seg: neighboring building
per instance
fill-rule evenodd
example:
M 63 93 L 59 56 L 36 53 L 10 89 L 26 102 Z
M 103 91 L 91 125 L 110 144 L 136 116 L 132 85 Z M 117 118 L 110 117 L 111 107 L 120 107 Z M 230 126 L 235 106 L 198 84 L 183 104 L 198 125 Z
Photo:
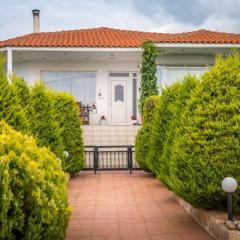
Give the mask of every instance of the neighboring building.
M 34 33 L 29 34 L 0 42 L 0 49 L 7 57 L 7 74 L 14 72 L 31 84 L 41 78 L 48 86 L 57 90 L 63 90 L 71 93 L 80 102 L 85 105 L 96 105 L 96 110 L 90 114 L 90 124 L 98 124 L 101 116 L 105 116 L 109 125 L 131 125 L 131 116 L 135 115 L 139 120 L 139 114 L 137 108 L 140 87 L 141 47 L 144 41 L 149 40 L 156 43 L 160 54 L 157 59 L 159 84 L 166 87 L 189 72 L 199 76 L 209 66 L 214 65 L 214 58 L 216 53 L 227 55 L 232 48 L 240 48 L 240 34 L 235 34 L 200 30 L 192 32 L 172 34 L 143 32 L 105 28 L 100 28 L 54 32 L 40 32 L 39 15 L 40 10 L 34 10 Z

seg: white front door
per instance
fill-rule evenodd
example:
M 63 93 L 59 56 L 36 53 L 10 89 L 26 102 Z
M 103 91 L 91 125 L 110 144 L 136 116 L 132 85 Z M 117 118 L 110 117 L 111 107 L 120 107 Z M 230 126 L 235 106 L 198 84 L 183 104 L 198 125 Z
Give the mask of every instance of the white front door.
M 111 122 L 117 124 L 126 124 L 127 122 L 127 79 L 125 80 L 111 80 Z

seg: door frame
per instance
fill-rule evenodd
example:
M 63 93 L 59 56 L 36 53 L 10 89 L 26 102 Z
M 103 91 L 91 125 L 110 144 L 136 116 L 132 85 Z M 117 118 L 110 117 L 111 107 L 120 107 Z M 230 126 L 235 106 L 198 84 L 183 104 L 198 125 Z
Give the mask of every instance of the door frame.
M 111 124 L 116 125 L 120 125 L 124 124 L 125 126 L 127 123 L 128 113 L 127 109 L 128 111 L 128 94 L 127 89 L 128 89 L 127 84 L 128 84 L 128 80 L 127 78 L 123 79 L 122 77 L 122 79 L 118 78 L 114 79 L 110 77 L 111 91 L 111 96 L 110 101 L 111 109 L 110 114 Z M 112 89 L 113 91 L 113 86 L 114 82 L 121 82 L 123 83 L 125 88 L 126 88 L 124 91 L 125 95 L 124 98 L 125 110 L 124 108 L 125 114 L 125 122 L 112 122 L 113 113 L 112 108 L 113 110 L 113 101 L 115 100 L 111 98 L 113 98 L 113 94 Z
M 109 71 L 108 74 L 108 78 L 109 94 L 108 98 L 109 112 L 109 119 L 108 124 L 111 125 L 124 125 L 122 126 L 129 125 L 130 123 L 130 117 L 132 110 L 132 103 L 131 105 L 132 98 L 133 96 L 131 95 L 132 91 L 132 82 L 130 76 L 131 76 L 131 72 L 129 71 Z M 126 122 L 124 123 L 118 123 L 112 122 L 112 81 L 126 81 Z M 110 73 L 127 73 L 130 75 L 127 77 L 112 77 L 111 78 Z

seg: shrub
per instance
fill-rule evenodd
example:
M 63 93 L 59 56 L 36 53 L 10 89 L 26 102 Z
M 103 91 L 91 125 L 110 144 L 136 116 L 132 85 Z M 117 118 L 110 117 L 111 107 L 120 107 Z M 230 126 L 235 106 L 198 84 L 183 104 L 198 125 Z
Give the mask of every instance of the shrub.
M 214 209 L 225 208 L 225 195 L 221 188 L 221 182 L 224 177 L 231 176 L 236 178 L 239 183 L 240 179 L 240 167 L 239 163 L 240 155 L 240 66 L 240 56 L 238 52 L 224 60 L 222 57 L 218 57 L 214 66 L 211 71 L 205 73 L 202 78 L 202 82 L 193 93 L 181 118 L 179 126 L 176 131 L 176 136 L 174 139 L 171 157 L 172 159 L 170 169 L 170 187 L 178 194 L 195 207 L 210 209 Z M 235 195 L 235 208 L 239 210 L 240 202 L 240 188 Z
M 65 232 L 71 211 L 68 205 L 66 188 L 67 182 L 66 176 L 62 170 L 60 165 L 57 160 L 56 156 L 47 149 L 38 147 L 33 139 L 14 130 L 2 121 L 0 123 L 0 217 L 0 239 L 52 239 L 64 239 Z
M 22 131 L 24 132 L 28 127 L 28 123 L 27 118 L 25 112 L 22 108 L 18 101 L 18 99 L 11 89 L 10 84 L 8 81 L 7 75 L 5 74 L 4 65 L 5 60 L 1 55 L 0 58 L 0 108 L 0 119 L 4 120 L 11 125 L 17 130 Z
M 151 137 L 149 142 L 150 146 L 149 153 L 147 157 L 148 166 L 154 174 L 158 174 L 157 173 L 159 166 L 159 159 L 161 156 L 163 151 L 163 147 L 169 130 L 170 130 L 170 123 L 173 117 L 173 113 L 175 104 L 175 102 L 180 91 L 181 86 L 180 82 L 175 83 L 175 84 L 164 90 L 163 90 L 159 104 L 157 104 L 152 125 L 152 132 Z
M 13 75 L 12 80 L 10 87 L 12 92 L 12 95 L 15 95 L 17 97 L 18 103 L 22 108 L 27 109 L 28 103 L 29 105 L 30 92 L 29 88 L 26 82 L 21 78 L 16 75 Z
M 136 153 L 135 157 L 139 165 L 143 170 L 150 171 L 150 169 L 147 162 L 147 158 L 148 152 L 150 148 L 150 136 L 151 138 L 153 116 L 157 105 L 161 97 L 157 96 L 151 96 L 146 99 L 144 107 L 143 116 L 143 124 L 137 135 L 135 143 L 135 149 Z
M 28 113 L 30 125 L 30 130 L 32 134 L 37 140 L 38 146 L 47 146 L 58 156 L 62 159 L 64 148 L 63 141 L 62 141 L 60 128 L 58 123 L 55 118 L 54 104 L 53 100 L 51 99 L 51 95 L 50 93 L 43 83 L 39 82 L 32 88 L 30 92 L 29 107 Z
M 155 44 L 152 42 L 147 41 L 143 44 L 142 48 L 143 48 L 142 60 L 141 75 L 141 87 L 139 103 L 139 109 L 142 114 L 143 112 L 144 105 L 145 103 L 145 99 L 150 96 L 158 95 L 159 86 L 157 84 L 157 78 L 156 74 L 157 70 L 156 65 L 156 58 L 158 54 L 158 52 Z
M 66 93 L 52 93 L 52 98 L 54 102 L 55 115 L 61 129 L 61 137 L 63 141 L 65 149 L 69 154 L 69 158 L 63 158 L 62 166 L 64 170 L 70 173 L 74 173 L 78 172 L 82 169 L 84 161 L 84 146 L 82 134 L 80 115 L 79 109 L 76 104 L 76 100 L 73 97 Z
M 171 114 L 171 119 L 169 119 L 168 126 L 166 127 L 165 138 L 162 144 L 162 149 L 159 148 L 157 153 L 154 154 L 159 154 L 157 157 L 158 161 L 157 176 L 165 185 L 169 185 L 169 175 L 170 177 L 169 168 L 171 165 L 171 157 L 173 141 L 175 138 L 176 128 L 178 127 L 182 112 L 183 112 L 189 99 L 195 90 L 198 84 L 200 84 L 200 80 L 191 75 L 187 75 L 180 84 L 180 86 L 178 82 L 177 85 L 178 91 L 176 91 L 175 102 L 170 105 L 168 109 Z M 158 121 L 156 124 L 160 124 Z M 157 116 L 160 117 L 162 116 Z

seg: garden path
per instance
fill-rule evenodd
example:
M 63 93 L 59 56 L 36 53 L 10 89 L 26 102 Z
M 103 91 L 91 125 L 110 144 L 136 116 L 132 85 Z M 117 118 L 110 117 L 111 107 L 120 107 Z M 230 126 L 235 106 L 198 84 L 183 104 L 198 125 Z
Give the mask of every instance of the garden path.
M 175 199 L 170 191 L 151 175 L 141 171 L 134 171 L 131 176 L 128 171 L 97 172 L 96 176 L 93 172 L 83 172 L 71 178 L 68 189 L 69 195 L 69 200 L 73 208 L 73 212 L 69 224 L 66 236 L 68 240 L 82 239 L 111 240 L 124 239 L 132 240 L 136 239 L 141 240 L 208 240 L 212 239 L 182 207 Z

